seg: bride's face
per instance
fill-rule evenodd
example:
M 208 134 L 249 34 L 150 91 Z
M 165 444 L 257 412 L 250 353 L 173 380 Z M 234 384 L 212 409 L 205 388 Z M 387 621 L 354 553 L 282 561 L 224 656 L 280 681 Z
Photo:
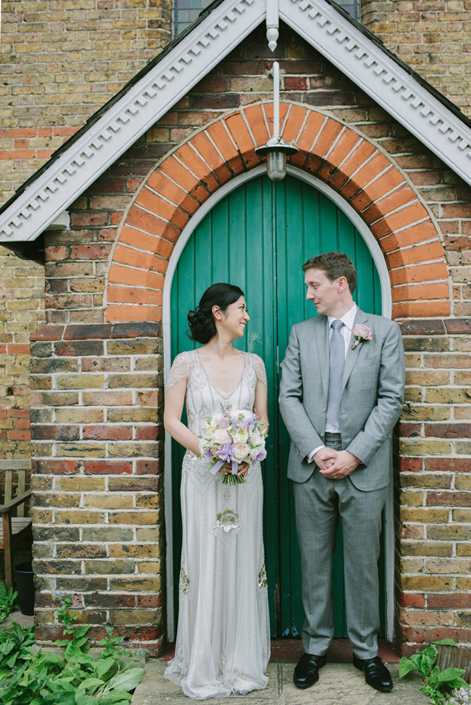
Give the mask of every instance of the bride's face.
M 250 319 L 248 314 L 245 300 L 242 295 L 237 301 L 229 305 L 223 313 L 222 311 L 221 326 L 234 338 L 238 338 L 244 335 L 245 326 Z

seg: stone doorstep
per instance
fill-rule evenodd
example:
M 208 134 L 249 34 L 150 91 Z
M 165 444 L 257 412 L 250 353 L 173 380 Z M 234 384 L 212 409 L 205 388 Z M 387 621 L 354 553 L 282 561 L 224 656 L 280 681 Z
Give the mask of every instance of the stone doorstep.
M 430 705 L 430 699 L 418 690 L 421 685 L 421 678 L 415 674 L 409 674 L 403 679 L 398 678 L 398 663 L 388 664 L 395 685 L 392 693 L 379 693 L 365 683 L 363 673 L 354 668 L 352 664 L 340 663 L 329 663 L 321 669 L 319 682 L 305 691 L 296 688 L 293 683 L 293 671 L 295 663 L 278 663 L 270 662 L 267 671 L 269 683 L 265 690 L 252 692 L 244 696 L 234 695 L 229 698 L 207 700 L 210 705 L 220 705 L 245 701 L 249 705 L 358 705 Z M 132 698 L 131 705 L 183 705 L 192 701 L 184 696 L 180 688 L 166 679 L 164 673 L 167 663 L 159 659 L 149 661 L 146 665 L 146 676 L 137 688 Z
M 300 638 L 275 638 L 271 640 L 271 661 L 279 663 L 296 663 L 300 659 L 304 652 L 302 642 Z M 348 638 L 334 638 L 327 653 L 327 661 L 331 663 L 351 663 L 353 654 Z M 378 643 L 379 655 L 386 664 L 399 663 L 400 657 L 396 652 L 393 646 L 383 638 L 379 638 Z M 162 656 L 160 660 L 168 661 L 174 658 L 175 650 L 175 644 L 170 644 Z

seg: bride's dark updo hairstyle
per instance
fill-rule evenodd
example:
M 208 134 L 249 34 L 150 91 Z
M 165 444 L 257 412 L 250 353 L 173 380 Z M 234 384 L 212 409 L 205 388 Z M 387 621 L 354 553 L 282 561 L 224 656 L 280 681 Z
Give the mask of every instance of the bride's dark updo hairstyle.
M 205 345 L 217 332 L 212 311 L 213 306 L 218 306 L 219 309 L 224 312 L 230 304 L 234 303 L 242 296 L 244 296 L 243 292 L 239 287 L 225 283 L 215 283 L 205 291 L 198 305 L 195 310 L 188 313 L 189 330 L 187 334 L 190 339 Z

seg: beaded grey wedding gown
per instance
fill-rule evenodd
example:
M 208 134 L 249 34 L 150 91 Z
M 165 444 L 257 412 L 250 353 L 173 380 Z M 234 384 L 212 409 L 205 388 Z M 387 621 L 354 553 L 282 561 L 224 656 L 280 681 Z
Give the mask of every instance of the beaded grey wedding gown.
M 228 696 L 232 693 L 245 693 L 266 687 L 268 680 L 265 674 L 270 652 L 267 587 L 262 530 L 263 506 L 263 490 L 260 464 L 251 465 L 245 484 L 225 485 L 219 473 L 214 476 L 209 472 L 210 462 L 187 451 L 183 460 L 181 487 L 183 539 L 179 588 L 179 614 L 175 656 L 165 671 L 165 677 L 182 687 L 184 694 L 194 699 Z M 255 389 L 259 380 L 266 386 L 266 375 L 263 360 L 254 354 L 244 353 L 242 374 L 235 388 L 227 394 L 216 388 L 207 375 L 197 350 L 177 355 L 170 373 L 167 389 L 183 379 L 187 379 L 186 404 L 189 429 L 200 436 L 206 417 L 221 411 L 221 404 L 231 404 L 233 409 L 253 409 Z

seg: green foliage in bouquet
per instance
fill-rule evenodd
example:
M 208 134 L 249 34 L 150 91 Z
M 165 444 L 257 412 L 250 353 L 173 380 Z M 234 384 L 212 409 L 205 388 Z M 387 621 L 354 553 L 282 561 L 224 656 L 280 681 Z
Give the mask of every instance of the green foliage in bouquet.
M 91 629 L 88 625 L 73 627 L 77 614 L 70 611 L 71 597 L 59 595 L 58 617 L 65 627 L 64 634 L 70 638 L 54 642 L 56 646 L 63 648 L 61 653 L 45 653 L 34 644 L 34 628 L 24 629 L 14 622 L 7 631 L 0 632 L 0 705 L 129 705 L 133 691 L 145 675 L 145 670 L 139 666 L 144 649 L 130 655 L 120 637 L 113 636 L 113 631 L 109 626 L 106 630 L 108 636 L 96 643 L 103 648 L 99 657 L 95 658 L 88 654 L 91 645 L 87 633 Z
M 451 668 L 447 668 L 441 671 L 438 665 L 435 665 L 439 651 L 431 644 L 419 654 L 415 654 L 408 658 L 402 657 L 399 666 L 399 676 L 402 677 L 412 671 L 418 671 L 422 677 L 424 685 L 420 690 L 430 697 L 431 701 L 434 705 L 443 705 L 447 702 L 447 698 L 455 688 L 470 687 L 468 683 L 461 677 L 465 673 L 464 669 Z M 432 642 L 432 644 L 447 646 L 458 646 L 452 639 L 444 639 L 444 640 Z

